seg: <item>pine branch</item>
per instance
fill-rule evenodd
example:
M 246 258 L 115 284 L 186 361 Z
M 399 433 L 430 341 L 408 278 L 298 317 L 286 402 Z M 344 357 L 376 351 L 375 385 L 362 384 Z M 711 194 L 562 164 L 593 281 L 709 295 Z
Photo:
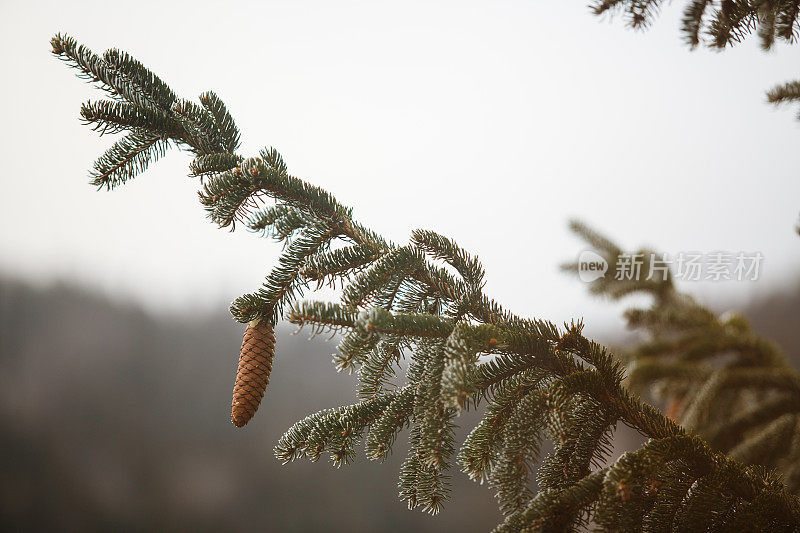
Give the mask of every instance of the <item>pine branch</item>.
M 143 130 L 133 132 L 120 139 L 95 162 L 94 167 L 90 174 L 92 185 L 110 190 L 143 172 L 147 169 L 150 163 L 164 156 L 169 146 L 169 142 L 158 135 Z
M 777 1 L 749 0 L 687 0 L 681 23 L 681 30 L 687 43 L 693 48 L 701 44 L 714 48 L 722 49 L 740 42 L 757 29 L 761 47 L 765 50 L 772 49 L 777 39 L 792 43 L 796 37 L 800 0 Z M 621 14 L 628 26 L 634 29 L 646 29 L 660 13 L 661 0 L 599 0 L 592 5 L 591 10 L 595 15 L 610 14 Z M 701 36 L 705 32 L 707 38 L 704 43 Z
M 800 373 L 789 366 L 785 358 L 773 344 L 755 335 L 744 318 L 737 314 L 717 315 L 687 295 L 679 293 L 672 284 L 654 293 L 650 284 L 627 284 L 636 291 L 654 295 L 649 309 L 631 309 L 625 313 L 629 326 L 643 330 L 649 337 L 629 352 L 628 384 L 638 390 L 650 389 L 654 397 L 664 400 L 670 405 L 671 415 L 683 425 L 706 438 L 715 449 L 733 454 L 744 462 L 778 467 L 786 473 L 790 473 L 790 464 L 785 459 L 799 452 L 800 441 L 790 446 L 769 447 L 768 443 L 783 442 L 792 428 L 800 422 Z M 619 247 L 582 229 L 578 234 L 594 244 L 600 243 L 599 253 Z M 617 294 L 613 286 L 617 281 L 611 278 L 602 285 L 600 294 Z
M 234 120 L 228 111 L 225 105 L 214 92 L 209 91 L 200 95 L 199 100 L 213 119 L 214 124 L 222 141 L 222 147 L 225 153 L 235 153 L 239 147 L 240 141 L 240 134 L 238 129 L 235 124 Z
M 767 101 L 772 104 L 779 105 L 787 103 L 794 103 L 800 101 L 800 81 L 792 81 L 775 87 L 767 92 Z M 798 112 L 797 118 L 800 119 L 800 112 Z
M 369 459 L 385 460 L 400 431 L 409 426 L 409 454 L 400 471 L 400 498 L 408 504 L 436 514 L 449 496 L 449 469 L 456 451 L 455 421 L 461 412 L 488 402 L 486 414 L 461 447 L 457 461 L 471 478 L 490 481 L 507 516 L 499 530 L 558 530 L 585 525 L 591 520 L 609 530 L 699 522 L 719 529 L 799 527 L 800 502 L 768 471 L 743 465 L 716 450 L 625 388 L 625 370 L 608 349 L 584 337 L 581 322 L 560 327 L 543 320 L 521 318 L 483 293 L 485 271 L 477 259 L 445 236 L 416 230 L 407 245 L 395 245 L 352 219 L 352 210 L 340 204 L 332 194 L 291 175 L 277 150 L 267 149 L 251 159 L 235 153 L 241 137 L 228 110 L 214 93 L 203 93 L 199 105 L 176 97 L 162 81 L 127 54 L 111 50 L 101 59 L 65 36 L 52 40 L 54 52 L 103 88 L 113 99 L 83 106 L 84 119 L 101 132 L 130 132 L 99 160 L 94 172 L 98 184 L 112 187 L 135 176 L 171 142 L 194 153 L 190 174 L 204 178 L 199 198 L 213 223 L 233 229 L 238 221 L 283 243 L 283 253 L 261 288 L 236 300 L 230 309 L 237 320 L 276 323 L 281 317 L 315 332 L 343 333 L 334 362 L 338 370 L 358 371 L 360 403 L 314 413 L 289 428 L 274 450 L 284 463 L 304 456 L 315 462 L 326 452 L 335 466 L 349 463 L 363 440 Z M 770 344 L 752 335 L 740 318 L 721 319 L 675 291 L 669 275 L 642 284 L 631 281 L 596 285 L 598 291 L 618 297 L 640 291 L 654 296 L 655 308 L 628 316 L 630 320 L 654 334 L 632 379 L 644 384 L 656 379 L 685 383 L 690 375 L 699 390 L 687 412 L 699 420 L 711 398 L 738 393 L 742 388 L 787 400 L 763 404 L 763 410 L 738 417 L 713 435 L 747 459 L 767 448 L 784 467 L 794 487 L 800 485 L 800 471 L 793 467 L 800 453 L 794 401 L 800 389 L 796 376 Z M 608 456 L 610 435 L 620 421 L 653 440 L 601 469 Z M 641 27 L 653 20 L 659 3 L 619 1 L 598 3 L 597 10 L 625 9 L 632 26 Z M 297 301 L 311 281 L 342 286 L 341 304 Z M 623 253 L 613 243 L 578 223 L 574 227 L 610 259 Z M 732 442 L 729 428 L 748 427 L 760 414 L 772 420 L 752 439 Z M 736 367 L 707 373 L 699 368 L 722 350 L 737 352 Z M 538 470 L 543 489 L 534 496 L 530 482 L 544 437 L 557 445 Z M 748 13 L 744 3 L 725 13 L 726 34 L 735 37 Z M 766 29 L 782 36 L 792 11 L 784 5 Z M 410 359 L 403 384 L 392 383 L 405 358 Z M 676 350 L 684 355 L 671 365 L 661 362 Z M 755 367 L 761 371 L 748 374 L 738 370 Z M 716 492 L 725 493 L 718 502 L 709 497 Z

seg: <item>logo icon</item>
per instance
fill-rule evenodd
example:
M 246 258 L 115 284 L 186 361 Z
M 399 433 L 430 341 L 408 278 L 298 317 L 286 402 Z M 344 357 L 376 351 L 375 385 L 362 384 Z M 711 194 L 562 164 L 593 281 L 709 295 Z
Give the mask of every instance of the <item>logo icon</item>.
M 587 283 L 592 282 L 600 278 L 604 277 L 608 269 L 608 263 L 601 255 L 591 250 L 585 250 L 580 253 L 578 260 L 578 275 L 580 280 Z

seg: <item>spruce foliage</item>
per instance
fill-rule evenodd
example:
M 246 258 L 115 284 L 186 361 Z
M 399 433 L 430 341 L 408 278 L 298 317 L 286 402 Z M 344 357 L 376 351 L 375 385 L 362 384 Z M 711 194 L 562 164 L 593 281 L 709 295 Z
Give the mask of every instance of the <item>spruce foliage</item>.
M 629 328 L 642 331 L 646 339 L 622 357 L 628 361 L 627 383 L 636 392 L 650 392 L 653 397 L 668 406 L 667 411 L 681 425 L 703 437 L 711 447 L 747 464 L 775 467 L 780 471 L 790 492 L 800 493 L 800 373 L 791 368 L 775 345 L 752 332 L 746 318 L 734 313 L 718 314 L 703 306 L 690 296 L 678 291 L 672 281 L 672 273 L 649 281 L 621 280 L 609 275 L 590 284 L 592 292 L 616 299 L 635 293 L 649 294 L 652 301 L 650 307 L 629 309 L 625 315 Z M 622 252 L 619 247 L 579 222 L 573 222 L 571 228 L 611 264 L 615 265 Z M 647 263 L 653 256 L 649 253 L 638 252 Z
M 722 49 L 740 42 L 756 31 L 762 49 L 770 50 L 778 40 L 790 43 L 796 42 L 800 28 L 797 21 L 800 14 L 800 0 L 775 1 L 753 0 L 687 0 L 683 12 L 681 23 L 681 32 L 686 43 L 693 47 L 704 45 L 713 48 Z M 644 29 L 650 26 L 658 15 L 664 2 L 660 0 L 598 0 L 590 7 L 595 14 L 619 14 L 623 16 L 627 25 L 635 29 Z
M 80 116 L 100 133 L 124 133 L 127 137 L 99 159 L 92 174 L 93 185 L 113 189 L 145 169 L 168 146 L 175 145 L 195 155 L 189 173 L 203 178 L 200 200 L 212 221 L 222 228 L 241 224 L 284 243 L 283 254 L 260 288 L 235 300 L 230 311 L 239 322 L 285 320 L 313 331 L 341 333 L 341 344 L 333 362 L 338 370 L 359 373 L 358 402 L 312 414 L 289 428 L 274 449 L 281 461 L 328 458 L 337 467 L 353 460 L 362 442 L 369 460 L 383 461 L 404 429 L 411 447 L 400 471 L 399 496 L 409 507 L 437 513 L 449 496 L 449 479 L 456 466 L 473 479 L 488 482 L 505 517 L 496 531 L 550 531 L 576 529 L 591 522 L 601 531 L 639 530 L 652 531 L 686 530 L 701 524 L 714 531 L 746 530 L 785 531 L 800 529 L 800 501 L 789 489 L 796 486 L 796 375 L 770 345 L 754 337 L 738 317 L 717 317 L 674 290 L 669 276 L 644 285 L 597 284 L 595 291 L 616 296 L 645 291 L 655 296 L 654 308 L 628 315 L 633 324 L 645 326 L 654 338 L 637 350 L 631 375 L 607 349 L 584 336 L 582 323 L 558 324 L 517 316 L 484 293 L 484 271 L 478 258 L 434 231 L 415 231 L 407 244 L 392 243 L 361 224 L 331 194 L 292 175 L 278 152 L 270 148 L 249 159 L 236 153 L 240 132 L 219 97 L 206 92 L 197 104 L 176 97 L 164 82 L 128 55 L 114 50 L 98 57 L 70 37 L 57 34 L 52 40 L 53 52 L 106 92 L 110 99 L 85 104 Z M 625 383 L 647 384 L 667 380 L 666 394 L 683 402 L 679 419 L 690 425 L 688 429 L 641 400 Z M 620 423 L 631 427 L 650 439 L 644 446 L 619 458 L 609 457 L 609 440 Z M 453 431 L 462 411 L 483 408 L 483 418 L 459 447 Z M 746 391 L 758 399 L 757 412 L 719 414 L 723 401 Z M 339 303 L 302 301 L 303 292 L 320 284 L 342 287 Z M 602 254 L 620 253 L 618 247 L 582 226 L 575 226 Z M 761 466 L 769 444 L 767 462 L 781 463 L 791 485 L 787 487 L 776 472 Z M 721 351 L 735 351 L 735 364 L 717 368 L 711 362 Z M 555 449 L 544 457 L 542 442 L 551 440 Z M 738 439 L 739 430 L 756 431 Z
M 774 87 L 769 91 L 767 93 L 767 100 L 771 103 L 777 105 L 800 102 L 800 81 L 792 81 Z M 798 112 L 797 117 L 800 121 L 800 112 Z
M 777 41 L 794 44 L 800 35 L 800 0 L 775 1 L 755 0 L 688 0 L 684 8 L 681 24 L 681 32 L 686 43 L 693 49 L 701 45 L 720 50 L 741 42 L 753 33 L 757 33 L 761 48 L 766 51 L 774 48 Z M 639 30 L 647 29 L 659 14 L 664 1 L 660 0 L 597 0 L 590 8 L 595 15 L 621 15 L 629 27 Z M 800 101 L 800 81 L 791 81 L 774 87 L 767 92 L 767 100 L 772 104 L 792 103 Z M 800 224 L 796 229 L 800 234 Z

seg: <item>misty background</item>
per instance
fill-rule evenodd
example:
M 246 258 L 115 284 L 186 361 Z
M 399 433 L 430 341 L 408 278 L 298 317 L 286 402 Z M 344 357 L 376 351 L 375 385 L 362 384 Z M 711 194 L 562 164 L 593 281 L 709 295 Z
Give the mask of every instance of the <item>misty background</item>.
M 682 3 L 671 5 L 645 34 L 624 29 L 622 21 L 593 17 L 584 2 L 497 1 L 493 2 L 271 2 L 205 3 L 1 2 L 0 43 L 6 51 L 0 95 L 4 103 L 0 145 L 4 163 L 0 181 L 0 529 L 407 530 L 487 530 L 500 520 L 490 492 L 456 472 L 453 500 L 437 518 L 406 510 L 396 497 L 396 474 L 404 452 L 403 437 L 387 466 L 361 460 L 342 470 L 302 461 L 281 468 L 271 449 L 288 425 L 316 410 L 355 401 L 352 376 L 336 375 L 329 362 L 336 343 L 280 329 L 275 369 L 262 409 L 243 431 L 229 423 L 230 395 L 242 330 L 226 313 L 228 301 L 257 287 L 277 259 L 279 246 L 246 232 L 221 232 L 208 222 L 195 196 L 199 183 L 186 177 L 189 155 L 174 150 L 140 177 L 108 194 L 87 186 L 87 168 L 114 139 L 98 137 L 77 119 L 81 101 L 103 97 L 50 55 L 49 37 L 65 31 L 99 53 L 112 46 L 128 50 L 188 99 L 212 88 L 225 101 L 242 131 L 244 155 L 274 144 L 295 174 L 334 193 L 367 226 L 400 243 L 416 228 L 434 229 L 479 255 L 487 269 L 487 293 L 519 314 L 561 321 L 584 317 L 588 333 L 605 342 L 626 342 L 619 311 L 630 304 L 594 300 L 581 283 L 558 272 L 560 262 L 577 257 L 582 245 L 565 228 L 569 217 L 581 217 L 631 249 L 645 243 L 665 252 L 762 252 L 764 258 L 758 282 L 685 282 L 679 286 L 720 310 L 741 309 L 797 363 L 800 241 L 793 230 L 800 207 L 800 128 L 793 110 L 766 106 L 764 92 L 775 84 L 800 77 L 800 48 L 779 44 L 772 53 L 762 53 L 755 38 L 722 53 L 686 49 L 677 30 Z

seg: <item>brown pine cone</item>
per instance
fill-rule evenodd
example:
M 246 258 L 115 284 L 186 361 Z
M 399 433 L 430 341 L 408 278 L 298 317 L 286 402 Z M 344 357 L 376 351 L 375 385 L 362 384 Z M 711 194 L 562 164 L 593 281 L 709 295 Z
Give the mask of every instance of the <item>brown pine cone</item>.
M 270 376 L 276 343 L 272 324 L 268 320 L 258 319 L 250 322 L 244 333 L 233 394 L 231 417 L 233 424 L 237 427 L 242 427 L 253 417 L 264 395 Z

